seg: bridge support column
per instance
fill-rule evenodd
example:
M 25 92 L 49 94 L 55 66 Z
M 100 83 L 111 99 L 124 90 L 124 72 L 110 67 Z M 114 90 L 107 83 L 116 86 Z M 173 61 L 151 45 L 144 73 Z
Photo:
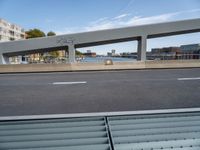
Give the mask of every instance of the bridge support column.
M 138 60 L 141 61 L 146 61 L 146 56 L 147 42 L 147 36 L 141 36 L 139 40 L 138 41 L 138 50 L 137 48 Z
M 9 57 L 6 56 L 2 54 L 0 54 L 0 64 L 9 64 Z
M 75 45 L 68 45 L 68 49 L 69 59 L 69 63 L 75 63 L 76 61 L 75 56 L 76 58 L 75 54 L 76 48 L 75 50 Z

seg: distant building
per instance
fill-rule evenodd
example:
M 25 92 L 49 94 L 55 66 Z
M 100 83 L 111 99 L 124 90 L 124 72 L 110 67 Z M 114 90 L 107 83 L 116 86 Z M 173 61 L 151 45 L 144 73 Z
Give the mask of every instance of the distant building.
M 138 57 L 137 52 L 131 52 L 133 53 L 128 52 L 124 52 L 120 54 L 120 57 L 129 58 L 137 59 Z
M 17 40 L 21 40 L 25 39 L 25 33 L 24 29 L 20 26 L 9 22 L 5 20 L 0 18 L 0 42 L 3 42 Z M 18 56 L 15 57 L 10 57 L 9 59 L 10 63 L 17 64 L 24 60 L 24 56 L 22 60 L 22 56 L 18 57 Z
M 24 29 L 20 26 L 9 22 L 3 19 L 0 19 L 0 42 L 10 41 L 14 40 L 18 40 L 25 39 L 25 33 Z
M 107 56 L 110 57 L 112 57 L 112 53 L 111 52 L 107 52 Z
M 164 59 L 167 59 L 172 60 L 177 58 L 177 54 L 180 54 L 181 52 L 181 51 L 180 47 L 165 47 L 163 48 L 153 48 L 149 54 L 148 52 L 147 58 L 150 59 L 162 59 L 160 60 Z
M 182 45 L 179 47 L 172 47 L 156 48 L 152 49 L 150 53 L 147 53 L 147 58 L 150 59 L 171 59 L 169 60 L 174 59 L 200 59 L 200 44 L 190 44 L 188 45 Z
M 110 57 L 116 56 L 116 50 L 112 49 L 114 50 L 111 50 L 111 52 L 109 52 L 108 51 L 107 56 Z
M 191 44 L 187 45 L 181 45 L 180 48 L 182 52 L 190 52 L 199 51 L 200 49 L 200 44 Z
M 87 50 L 87 53 L 91 53 L 91 50 Z
M 191 44 L 187 45 L 181 45 L 180 48 L 184 59 L 200 59 L 200 44 Z
M 97 54 L 96 53 L 91 51 L 92 50 L 87 50 L 87 52 L 83 54 L 84 56 L 89 57 L 96 57 Z
M 111 50 L 111 52 L 114 56 L 116 51 L 116 50 L 112 49 L 114 50 Z
M 151 53 L 152 52 L 154 54 L 164 54 L 162 53 L 166 54 L 173 53 L 171 54 L 176 53 L 180 53 L 181 51 L 180 47 L 165 47 L 163 48 L 156 48 L 152 49 Z
M 58 51 L 59 55 L 60 58 L 66 57 L 67 53 L 66 55 L 66 50 L 60 50 Z

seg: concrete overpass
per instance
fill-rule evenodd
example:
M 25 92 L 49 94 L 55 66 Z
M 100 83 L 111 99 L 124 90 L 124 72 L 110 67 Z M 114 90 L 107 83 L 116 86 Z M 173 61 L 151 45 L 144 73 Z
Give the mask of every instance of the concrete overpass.
M 147 39 L 152 38 L 175 35 L 191 33 L 200 32 L 200 19 L 193 19 L 189 20 L 179 21 L 163 23 L 138 26 L 122 28 L 112 29 L 97 31 L 80 33 L 63 35 L 56 36 L 50 37 L 39 38 L 26 40 L 0 43 L 0 64 L 5 64 L 9 62 L 8 59 L 11 56 L 22 55 L 41 52 L 51 51 L 57 49 L 64 49 L 69 50 L 69 62 L 72 63 L 76 62 L 75 57 L 75 49 L 84 47 L 101 45 L 106 44 L 122 42 L 129 41 L 138 40 L 138 60 L 142 61 L 146 61 L 146 55 Z

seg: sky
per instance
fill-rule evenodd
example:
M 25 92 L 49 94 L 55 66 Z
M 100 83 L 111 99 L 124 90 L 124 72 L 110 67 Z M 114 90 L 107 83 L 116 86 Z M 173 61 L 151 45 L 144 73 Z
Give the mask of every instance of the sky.
M 200 18 L 200 0 L 0 0 L 0 17 L 10 22 L 18 24 L 27 30 L 34 28 L 38 28 L 45 32 L 54 31 L 57 35 L 98 30 L 139 25 L 173 21 L 178 20 L 183 20 L 187 19 Z M 148 40 L 148 45 L 147 49 L 150 51 L 153 48 L 161 47 L 178 46 L 186 44 L 200 43 L 200 33 L 194 33 L 194 34 L 175 36 Z M 117 53 L 126 52 L 135 52 L 137 48 L 137 41 L 132 41 L 123 43 L 111 44 L 103 46 L 89 47 L 78 50 L 82 51 L 91 50 L 96 52 L 99 54 L 106 54 L 106 52 L 115 49 Z

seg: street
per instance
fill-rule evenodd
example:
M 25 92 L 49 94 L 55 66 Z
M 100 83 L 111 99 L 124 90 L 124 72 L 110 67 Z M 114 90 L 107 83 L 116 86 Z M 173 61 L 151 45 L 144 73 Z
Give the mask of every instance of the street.
M 96 112 L 128 111 L 141 110 L 164 109 L 184 108 L 195 107 L 200 107 L 200 68 L 194 69 L 174 69 L 152 70 L 136 70 L 118 71 L 86 72 L 69 72 L 47 73 L 8 74 L 0 74 L 0 116 L 32 115 L 53 114 L 81 113 Z

